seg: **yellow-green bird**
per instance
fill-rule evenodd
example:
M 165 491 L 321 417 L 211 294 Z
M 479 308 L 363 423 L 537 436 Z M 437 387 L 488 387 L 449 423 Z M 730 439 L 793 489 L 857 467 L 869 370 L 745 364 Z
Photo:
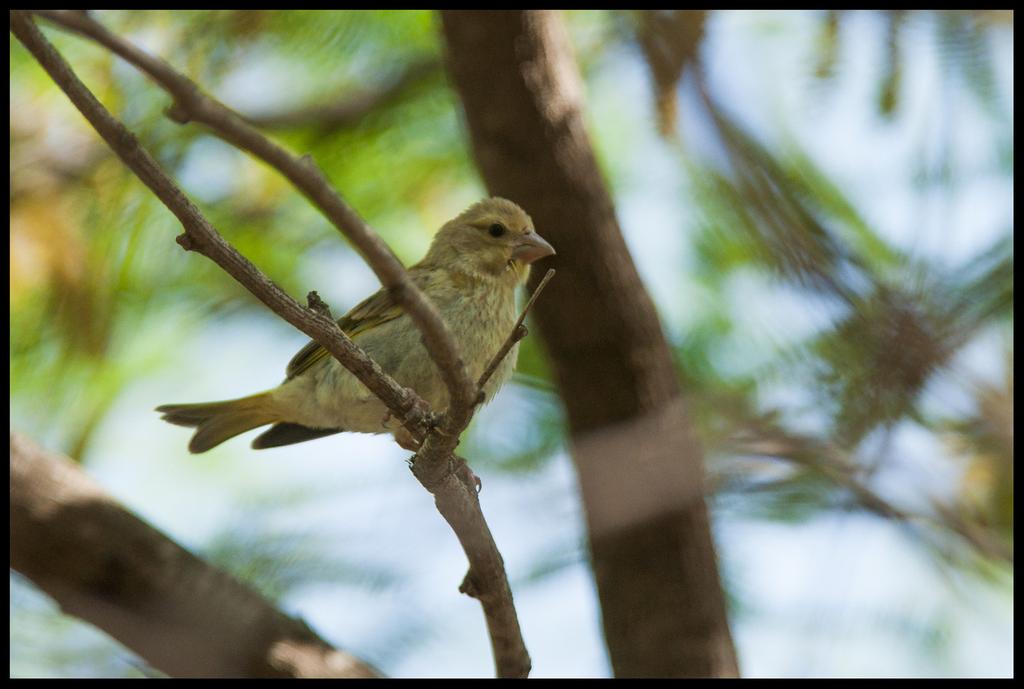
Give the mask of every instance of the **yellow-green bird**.
M 531 262 L 556 253 L 553 247 L 535 232 L 531 218 L 516 204 L 503 198 L 489 198 L 477 203 L 441 227 L 423 260 L 409 269 L 410 278 L 437 307 L 457 342 L 471 380 L 477 380 L 512 330 L 516 320 L 515 289 L 527 280 Z M 196 428 L 188 450 L 200 454 L 249 429 L 274 424 L 251 443 L 254 448 L 261 449 L 301 442 L 344 431 L 372 433 L 397 432 L 400 422 L 391 418 L 385 405 L 322 347 L 311 341 L 288 362 L 285 382 L 271 390 L 235 400 L 193 404 L 170 404 L 156 408 L 169 423 Z M 449 393 L 423 344 L 417 327 L 383 288 L 338 320 L 340 327 L 400 384 L 412 388 L 437 411 L 446 408 Z M 513 371 L 519 347 L 515 345 L 485 386 L 485 400 L 489 401 Z

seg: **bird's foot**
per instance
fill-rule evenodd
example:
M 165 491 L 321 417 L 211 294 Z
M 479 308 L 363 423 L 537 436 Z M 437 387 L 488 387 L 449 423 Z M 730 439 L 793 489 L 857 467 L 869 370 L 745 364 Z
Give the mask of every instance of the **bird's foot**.
M 402 448 L 416 453 L 420 448 L 420 442 L 416 440 L 410 432 L 404 427 L 399 427 L 394 433 L 394 437 L 396 441 Z

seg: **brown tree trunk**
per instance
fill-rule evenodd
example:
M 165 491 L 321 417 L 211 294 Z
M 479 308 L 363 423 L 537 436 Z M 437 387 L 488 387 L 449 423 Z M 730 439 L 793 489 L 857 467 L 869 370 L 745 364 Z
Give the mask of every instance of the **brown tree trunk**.
M 55 599 L 63 610 L 102 629 L 159 670 L 176 677 L 375 677 L 378 673 L 361 661 L 331 647 L 302 622 L 279 611 L 258 593 L 202 561 L 119 505 L 67 458 L 46 453 L 22 436 L 11 433 L 10 472 L 10 565 Z
M 463 103 L 475 159 L 490 192 L 518 202 L 532 215 L 537 229 L 559 252 L 550 263 L 559 271 L 534 313 L 568 413 L 575 460 L 588 522 L 592 561 L 601 603 L 605 637 L 616 676 L 734 676 L 738 673 L 703 495 L 701 451 L 690 435 L 671 355 L 654 308 L 628 252 L 584 126 L 581 82 L 564 26 L 556 13 L 535 11 L 447 11 L 442 13 L 450 74 Z

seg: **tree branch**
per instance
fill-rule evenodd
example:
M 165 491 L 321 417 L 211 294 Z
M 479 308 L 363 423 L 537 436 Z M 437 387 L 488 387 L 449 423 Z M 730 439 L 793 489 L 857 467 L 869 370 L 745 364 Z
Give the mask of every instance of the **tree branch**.
M 993 533 L 982 527 L 972 526 L 956 513 L 952 507 L 933 501 L 931 505 L 935 515 L 909 511 L 898 506 L 875 491 L 856 475 L 857 463 L 847 450 L 834 443 L 798 434 L 770 424 L 755 423 L 747 430 L 751 437 L 737 439 L 730 446 L 730 452 L 739 456 L 771 457 L 806 468 L 849 492 L 857 506 L 883 518 L 913 526 L 924 525 L 956 535 L 982 556 L 1003 561 L 1012 566 L 1014 552 Z
M 22 12 L 11 12 L 11 29 L 111 148 L 181 222 L 186 232 L 176 239 L 185 249 L 199 252 L 215 262 L 276 313 L 321 344 L 385 402 L 397 418 L 410 418 L 410 432 L 424 432 L 429 421 L 419 411 L 428 406 L 414 392 L 399 385 L 346 336 L 334 320 L 313 310 L 303 308 L 227 242 L 223 238 L 140 145 L 136 137 L 107 111 L 77 77 L 63 59 Z
M 66 457 L 47 453 L 23 436 L 11 432 L 10 437 L 10 565 L 55 599 L 63 610 L 97 626 L 140 655 L 154 668 L 176 677 L 375 677 L 379 674 L 367 664 L 330 646 L 302 621 L 285 615 L 259 594 L 230 575 L 206 563 L 122 507 Z
M 166 114 L 179 124 L 193 121 L 206 126 L 218 137 L 255 156 L 280 172 L 298 189 L 354 244 L 385 287 L 389 289 L 421 331 L 428 351 L 438 367 L 448 389 L 452 405 L 472 403 L 474 390 L 452 336 L 437 310 L 412 283 L 401 263 L 386 244 L 336 192 L 310 156 L 297 157 L 268 139 L 246 122 L 245 118 L 202 91 L 196 84 L 163 61 L 144 52 L 81 12 L 53 10 L 39 10 L 34 12 L 58 25 L 92 39 L 145 73 L 172 96 L 174 103 Z
M 235 113 L 201 92 L 196 85 L 161 61 L 150 57 L 81 13 L 41 11 L 47 18 L 92 38 L 153 77 L 177 100 L 171 114 L 181 121 L 191 119 L 208 125 L 219 137 L 259 157 L 290 179 L 360 250 L 364 258 L 416 324 L 449 389 L 450 406 L 438 422 L 421 397 L 400 386 L 344 334 L 314 299 L 305 310 L 225 241 L 139 144 L 135 137 L 98 102 L 24 12 L 11 11 L 11 29 L 124 162 L 180 220 L 186 231 L 177 240 L 186 250 L 196 250 L 218 264 L 274 311 L 318 342 L 382 400 L 422 444 L 412 463 L 413 473 L 434 496 L 437 507 L 463 544 L 471 568 L 466 578 L 476 583 L 467 593 L 479 599 L 487 619 L 499 677 L 527 676 L 530 666 L 501 557 L 481 512 L 475 488 L 460 478 L 460 460 L 452 454 L 474 411 L 476 395 L 450 332 L 438 312 L 409 279 L 405 269 L 381 239 L 342 201 L 307 155 L 300 160 L 261 135 Z
M 583 86 L 566 27 L 555 11 L 444 11 L 440 13 L 451 85 L 461 100 L 474 158 L 489 193 L 521 202 L 554 245 L 568 247 L 551 260 L 561 275 L 532 314 L 546 348 L 566 412 L 590 539 L 591 557 L 611 666 L 618 677 L 735 676 L 738 672 L 707 514 L 702 495 L 702 454 L 692 436 L 671 353 L 653 303 L 643 285 L 615 217 L 615 210 L 587 133 Z

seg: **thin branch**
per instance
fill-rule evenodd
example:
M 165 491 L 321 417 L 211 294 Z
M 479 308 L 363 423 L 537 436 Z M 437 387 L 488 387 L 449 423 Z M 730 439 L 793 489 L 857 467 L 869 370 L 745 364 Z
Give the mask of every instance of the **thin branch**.
M 755 438 L 743 440 L 730 449 L 734 454 L 777 458 L 808 469 L 849 492 L 855 503 L 865 510 L 886 519 L 911 525 L 926 525 L 955 534 L 981 555 L 1013 565 L 1013 551 L 987 530 L 970 525 L 948 507 L 933 501 L 934 515 L 912 512 L 899 507 L 879 494 L 863 482 L 856 474 L 857 463 L 849 453 L 834 443 L 822 442 L 790 433 L 783 429 L 768 428 L 752 428 Z
M 9 564 L 56 600 L 63 610 L 95 625 L 144 658 L 150 666 L 175 677 L 372 677 L 379 675 L 371 666 L 329 645 L 302 621 L 284 614 L 261 595 L 225 572 L 213 567 L 128 511 L 66 457 L 46 452 L 22 435 L 10 433 L 11 532 Z
M 427 350 L 439 369 L 448 390 L 451 405 L 472 405 L 474 390 L 452 336 L 436 308 L 411 281 L 401 263 L 386 244 L 336 192 L 310 156 L 297 157 L 268 139 L 246 122 L 245 118 L 202 91 L 196 84 L 163 61 L 148 54 L 111 32 L 87 15 L 75 11 L 37 10 L 38 14 L 60 26 L 83 35 L 99 43 L 148 75 L 173 97 L 174 103 L 167 115 L 181 124 L 191 121 L 206 125 L 215 135 L 262 160 L 285 176 L 355 245 L 382 283 L 393 295 L 421 331 Z
M 304 308 L 282 290 L 226 241 L 140 145 L 136 137 L 104 108 L 23 12 L 11 12 L 11 29 L 111 148 L 181 222 L 186 232 L 176 239 L 184 248 L 197 251 L 215 262 L 276 313 L 322 345 L 383 401 L 397 418 L 407 419 L 410 432 L 424 432 L 430 423 L 423 410 L 428 408 L 415 392 L 399 385 L 388 375 L 345 334 L 334 320 L 320 312 Z
M 196 250 L 217 263 L 274 311 L 322 345 L 380 398 L 422 444 L 412 463 L 413 473 L 434 496 L 439 511 L 451 525 L 466 552 L 471 567 L 465 579 L 475 584 L 462 590 L 480 601 L 487 619 L 499 677 L 523 677 L 529 674 L 530 660 L 523 641 L 503 563 L 482 514 L 475 489 L 461 477 L 463 462 L 452 454 L 475 409 L 475 393 L 453 339 L 435 307 L 415 288 L 402 265 L 378 236 L 339 197 L 308 157 L 298 159 L 265 138 L 226 107 L 201 93 L 193 83 L 169 67 L 106 31 L 82 13 L 42 12 L 47 18 L 87 35 L 151 75 L 177 99 L 171 115 L 207 123 L 219 137 L 266 160 L 297 186 L 354 242 L 383 283 L 392 292 L 416 324 L 449 389 L 451 404 L 438 424 L 424 402 L 413 391 L 402 388 L 345 335 L 326 313 L 319 299 L 310 298 L 310 309 L 303 309 L 225 241 L 144 150 L 133 135 L 96 100 L 24 12 L 11 11 L 11 29 L 117 154 L 181 221 L 186 231 L 177 240 L 187 250 Z
M 482 402 L 484 397 L 484 386 L 515 344 L 527 336 L 528 332 L 524 324 L 525 318 L 542 291 L 550 280 L 554 277 L 556 271 L 552 268 L 548 270 L 529 298 L 507 339 L 485 369 L 477 383 L 477 399 L 478 403 Z

